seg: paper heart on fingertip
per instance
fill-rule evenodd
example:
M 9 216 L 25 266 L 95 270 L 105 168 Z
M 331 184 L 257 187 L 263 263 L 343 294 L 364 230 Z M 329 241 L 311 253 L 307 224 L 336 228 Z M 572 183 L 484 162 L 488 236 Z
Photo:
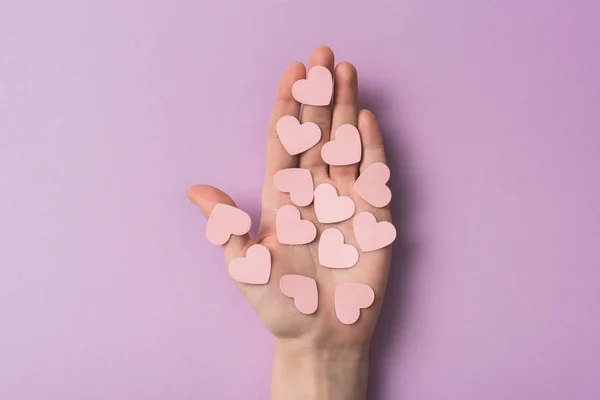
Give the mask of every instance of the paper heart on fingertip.
M 278 239 L 281 244 L 292 245 L 298 245 L 307 244 L 311 242 L 315 239 L 317 232 L 315 225 L 311 221 L 301 219 L 300 211 L 295 207 L 291 205 L 284 205 L 278 209 L 276 220 L 276 231 Z
M 336 269 L 343 269 L 352 267 L 358 262 L 359 256 L 357 249 L 352 245 L 344 243 L 344 237 L 342 232 L 335 228 L 329 228 L 322 232 L 319 240 L 318 253 L 319 262 L 321 266 Z
M 346 196 L 338 196 L 337 191 L 331 184 L 326 183 L 318 185 L 314 192 L 314 207 L 317 220 L 322 223 L 337 223 L 348 219 L 355 213 L 355 205 L 353 200 Z
M 245 257 L 236 258 L 231 261 L 229 267 L 229 273 L 232 278 L 240 282 L 257 285 L 269 283 L 271 271 L 271 256 L 269 251 L 264 245 L 256 244 L 251 246 L 247 249 Z
M 218 203 L 213 209 L 209 216 L 206 228 L 206 236 L 210 243 L 217 245 L 223 245 L 230 239 L 231 235 L 243 236 L 250 230 L 251 224 L 251 220 L 248 214 L 237 208 L 229 205 Z
M 295 306 L 301 313 L 309 315 L 315 313 L 318 307 L 318 293 L 316 281 L 309 277 L 293 274 L 282 275 L 280 282 L 280 291 L 286 296 L 294 299 Z
M 368 203 L 375 207 L 381 208 L 386 206 L 390 203 L 392 195 L 390 188 L 385 184 L 389 181 L 390 175 L 390 170 L 386 164 L 379 162 L 375 162 L 367 167 L 360 175 L 357 179 L 354 185 L 354 189 L 360 197 Z
M 343 124 L 335 132 L 332 140 L 326 143 L 322 146 L 321 153 L 322 158 L 327 164 L 335 166 L 342 166 L 355 164 L 360 162 L 362 154 L 362 146 L 359 132 L 357 128 L 350 124 Z
M 335 308 L 338 319 L 344 324 L 349 325 L 356 323 L 360 317 L 361 309 L 370 307 L 374 302 L 375 298 L 375 294 L 372 288 L 366 284 L 353 282 L 349 282 L 338 285 L 335 292 Z
M 307 206 L 313 201 L 314 191 L 313 177 L 309 169 L 301 168 L 286 168 L 276 172 L 274 176 L 273 182 L 275 186 L 279 191 L 289 193 L 291 201 L 295 204 L 302 207 Z
M 302 124 L 293 116 L 287 115 L 282 117 L 277 121 L 276 130 L 281 143 L 287 152 L 291 155 L 296 155 L 306 151 L 316 145 L 321 138 L 321 131 L 318 125 L 313 122 L 306 122 Z
M 360 212 L 353 218 L 353 228 L 355 236 L 359 246 L 363 252 L 368 252 L 378 250 L 392 244 L 396 237 L 396 230 L 393 224 L 387 221 L 377 222 L 375 216 L 369 212 Z
M 309 70 L 307 79 L 301 79 L 295 82 L 292 87 L 292 94 L 295 100 L 303 104 L 315 106 L 326 106 L 330 104 L 333 92 L 333 77 L 331 71 L 327 68 L 323 66 L 315 66 Z

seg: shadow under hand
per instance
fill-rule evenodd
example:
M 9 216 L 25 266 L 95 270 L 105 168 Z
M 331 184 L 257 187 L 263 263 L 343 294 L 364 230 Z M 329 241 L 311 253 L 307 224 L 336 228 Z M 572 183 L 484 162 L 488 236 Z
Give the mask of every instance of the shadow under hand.
M 397 230 L 397 238 L 393 246 L 392 257 L 386 293 L 378 323 L 372 341 L 370 355 L 370 366 L 368 400 L 383 400 L 386 373 L 392 360 L 389 355 L 398 355 L 391 350 L 401 342 L 404 322 L 406 316 L 407 306 L 406 294 L 417 252 L 416 243 L 411 233 L 411 217 L 414 213 L 416 191 L 410 175 L 411 170 L 408 157 L 403 146 L 402 137 L 405 132 L 399 125 L 401 120 L 396 106 L 387 108 L 395 102 L 386 101 L 381 90 L 367 87 L 360 94 L 360 107 L 369 109 L 377 116 L 384 142 L 387 161 L 391 174 L 389 183 L 393 194 L 390 205 L 394 224 Z

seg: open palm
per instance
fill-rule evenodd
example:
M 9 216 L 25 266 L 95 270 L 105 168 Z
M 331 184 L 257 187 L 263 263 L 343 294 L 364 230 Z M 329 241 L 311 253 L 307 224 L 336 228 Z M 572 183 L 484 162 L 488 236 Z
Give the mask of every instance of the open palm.
M 328 47 L 319 47 L 311 55 L 308 68 L 319 65 L 325 66 L 333 72 L 335 85 L 333 105 L 322 107 L 305 105 L 301 111 L 301 106 L 292 96 L 292 84 L 306 76 L 306 67 L 298 62 L 290 64 L 281 77 L 267 135 L 266 175 L 262 199 L 262 213 L 258 236 L 255 242 L 248 236 L 233 236 L 223 247 L 226 263 L 237 257 L 242 257 L 249 246 L 259 242 L 270 250 L 272 259 L 272 271 L 269 283 L 265 285 L 249 285 L 235 281 L 265 324 L 277 340 L 299 342 L 308 347 L 337 347 L 368 344 L 381 306 L 388 274 L 391 246 L 368 253 L 359 252 L 359 261 L 354 267 L 347 269 L 333 269 L 322 267 L 318 259 L 318 242 L 321 232 L 330 227 L 335 227 L 342 231 L 346 242 L 358 248 L 352 226 L 352 218 L 338 224 L 320 224 L 317 220 L 313 205 L 300 208 L 302 218 L 313 222 L 317 228 L 317 239 L 307 245 L 292 246 L 279 244 L 276 232 L 276 214 L 281 205 L 292 204 L 288 194 L 276 190 L 273 181 L 274 174 L 281 169 L 297 167 L 310 169 L 316 186 L 328 182 L 335 187 L 339 194 L 352 198 L 356 206 L 356 212 L 368 211 L 374 214 L 378 221 L 391 221 L 389 208 L 373 208 L 355 193 L 353 186 L 360 172 L 375 162 L 385 162 L 385 155 L 377 121 L 371 112 L 358 109 L 358 89 L 357 72 L 352 64 L 343 61 L 334 68 L 334 55 Z M 344 325 L 335 317 L 334 296 L 336 286 L 345 282 L 363 282 L 375 290 L 375 304 L 362 311 L 359 321 L 352 325 Z M 327 166 L 321 156 L 321 146 L 332 138 L 337 128 L 344 124 L 351 124 L 359 128 L 362 144 L 362 161 L 350 166 Z M 323 136 L 316 146 L 297 156 L 290 156 L 280 142 L 276 130 L 278 118 L 289 114 L 304 122 L 315 122 L 320 128 Z M 317 282 L 319 297 L 318 310 L 312 315 L 301 314 L 295 307 L 293 300 L 283 295 L 279 288 L 280 277 L 287 274 L 298 274 L 314 278 Z M 217 203 L 236 205 L 224 192 L 210 186 L 199 185 L 188 189 L 188 195 L 207 217 Z

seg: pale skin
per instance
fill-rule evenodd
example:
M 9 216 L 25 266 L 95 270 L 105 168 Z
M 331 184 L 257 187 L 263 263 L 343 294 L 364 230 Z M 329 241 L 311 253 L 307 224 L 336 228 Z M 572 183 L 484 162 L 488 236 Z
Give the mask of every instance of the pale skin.
M 306 168 L 311 171 L 316 186 L 322 183 L 330 183 L 338 190 L 338 194 L 351 197 L 356 205 L 356 212 L 368 211 L 374 214 L 378 221 L 392 221 L 389 208 L 374 208 L 355 194 L 353 185 L 360 172 L 373 163 L 386 161 L 381 134 L 375 116 L 370 111 L 358 109 L 358 82 L 356 69 L 348 61 L 335 65 L 334 54 L 328 47 L 319 47 L 312 52 L 307 68 L 300 62 L 291 63 L 281 76 L 266 136 L 266 174 L 262 197 L 262 212 L 258 237 L 254 241 L 248 236 L 234 236 L 222 247 L 227 266 L 233 258 L 244 256 L 248 247 L 256 243 L 262 244 L 270 250 L 272 258 L 272 271 L 269 283 L 265 285 L 250 285 L 234 281 L 274 337 L 274 359 L 271 383 L 271 400 L 316 399 L 357 400 L 366 398 L 368 378 L 368 354 L 370 342 L 384 296 L 390 263 L 391 247 L 367 253 L 361 252 L 357 265 L 346 270 L 331 269 L 320 266 L 317 255 L 318 239 L 307 245 L 293 246 L 283 245 L 278 242 L 275 227 L 276 212 L 283 205 L 292 204 L 288 194 L 279 192 L 273 185 L 273 176 L 280 169 L 296 167 Z M 324 65 L 332 71 L 335 84 L 334 97 L 331 105 L 326 107 L 304 106 L 302 113 L 300 104 L 293 99 L 291 89 L 294 82 L 306 77 L 306 70 L 316 65 Z M 329 166 L 321 159 L 321 146 L 334 137 L 335 130 L 343 124 L 352 124 L 358 127 L 362 142 L 362 161 L 358 164 L 347 166 Z M 280 142 L 275 129 L 277 120 L 284 115 L 292 115 L 304 122 L 310 121 L 318 124 L 322 132 L 322 139 L 316 146 L 297 156 L 289 155 Z M 337 319 L 334 306 L 335 286 L 345 282 L 360 282 L 368 284 L 375 290 L 375 302 L 371 307 L 362 310 L 358 322 L 347 326 Z M 319 307 L 314 315 L 304 315 L 295 308 L 293 300 L 283 295 L 279 288 L 279 279 L 286 274 L 299 274 L 314 278 L 317 282 L 319 294 Z M 234 200 L 218 189 L 204 185 L 190 187 L 187 194 L 207 218 L 216 204 L 221 203 L 235 206 Z M 338 224 L 319 224 L 312 205 L 300 208 L 302 218 L 312 221 L 317 227 L 318 235 L 330 226 L 342 230 L 346 242 L 358 247 L 353 231 L 351 219 Z

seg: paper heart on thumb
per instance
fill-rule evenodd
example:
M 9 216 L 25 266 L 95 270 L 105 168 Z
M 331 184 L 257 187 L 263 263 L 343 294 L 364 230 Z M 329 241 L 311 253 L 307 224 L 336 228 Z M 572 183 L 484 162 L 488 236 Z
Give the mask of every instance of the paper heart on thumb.
M 244 235 L 250 230 L 251 224 L 251 220 L 248 214 L 237 208 L 229 205 L 218 203 L 213 209 L 208 219 L 206 227 L 206 236 L 210 243 L 218 245 L 223 245 L 230 239 L 231 235 L 235 235 L 239 236 Z
M 354 217 L 353 224 L 353 230 L 359 246 L 363 252 L 368 252 L 378 250 L 392 244 L 396 237 L 396 229 L 391 223 L 386 221 L 378 222 L 377 221 L 374 215 L 368 212 L 361 212 Z
M 377 162 L 368 166 L 359 176 L 354 185 L 354 189 L 361 198 L 373 206 L 379 208 L 384 207 L 390 203 L 392 195 L 390 188 L 386 184 L 390 177 L 390 169 L 383 163 Z

